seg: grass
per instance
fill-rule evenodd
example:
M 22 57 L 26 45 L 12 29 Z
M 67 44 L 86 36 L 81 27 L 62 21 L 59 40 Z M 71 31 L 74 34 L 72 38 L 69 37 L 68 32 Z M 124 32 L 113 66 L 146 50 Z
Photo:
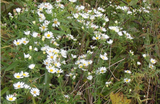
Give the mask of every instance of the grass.
M 72 104 L 76 103 L 97 104 L 120 104 L 120 102 L 124 104 L 147 103 L 145 104 L 151 103 L 158 104 L 160 101 L 158 97 L 160 93 L 159 89 L 160 81 L 159 83 L 160 61 L 160 53 L 159 16 L 159 6 L 160 2 L 157 0 L 151 0 L 146 2 L 138 1 L 135 2 L 131 1 L 125 1 L 113 2 L 105 4 L 103 1 L 94 1 L 98 4 L 93 5 L 90 0 L 81 2 L 71 3 L 66 0 L 62 1 L 65 4 L 64 9 L 53 9 L 52 12 L 57 13 L 51 16 L 45 12 L 46 19 L 51 21 L 53 18 L 57 18 L 60 23 L 59 27 L 52 27 L 51 22 L 47 30 L 52 32 L 55 39 L 51 44 L 49 38 L 42 39 L 45 33 L 38 28 L 43 24 L 38 19 L 38 14 L 31 12 L 37 10 L 33 2 L 29 1 L 28 2 L 29 11 L 17 15 L 14 9 L 13 13 L 12 9 L 16 7 L 15 5 L 11 5 L 16 3 L 16 1 L 10 2 L 10 7 L 2 10 L 3 15 L 1 23 L 6 25 L 2 26 L 1 31 L 2 35 L 1 39 L 2 43 L 1 47 L 2 59 L 2 67 L 1 74 L 2 78 L 1 83 L 1 98 L 3 104 L 15 103 L 17 104 L 21 103 L 46 104 L 50 103 L 54 104 Z M 82 12 L 75 9 L 72 9 L 78 4 L 83 4 L 86 2 L 90 3 L 91 7 L 87 7 L 83 12 L 87 12 L 92 6 L 97 8 L 101 6 L 105 7 L 104 13 L 110 21 L 105 22 L 103 18 L 97 17 L 94 21 L 81 16 L 75 19 L 74 14 Z M 41 47 L 45 47 L 45 44 L 57 50 L 58 54 L 54 52 L 59 61 L 51 63 L 57 68 L 55 73 L 53 74 L 49 68 L 47 71 L 44 60 L 51 55 L 47 53 L 49 51 L 41 51 Z M 35 97 L 30 93 L 31 89 L 14 89 L 13 84 L 19 81 L 24 82 L 30 86 L 30 88 L 38 88 L 41 94 Z M 14 40 L 20 39 L 24 36 L 29 39 L 28 45 L 16 46 L 13 43 Z M 13 75 L 21 71 L 29 72 L 29 77 L 21 79 L 16 79 Z M 96 30 L 95 27 L 89 28 L 83 23 L 77 21 L 89 21 L 99 26 Z M 17 99 L 13 102 L 6 100 L 6 95 L 13 94 Z M 95 31 L 101 32 L 108 35 L 108 39 L 99 38 Z M 128 6 L 132 14 L 128 14 L 126 10 L 118 9 L 118 6 Z M 13 19 L 9 18 L 3 11 L 8 11 L 15 15 Z M 28 53 L 33 57 L 30 59 L 25 59 L 23 53 Z M 33 38 L 32 34 L 34 31 L 38 32 L 40 37 Z M 23 32 L 29 30 L 32 32 L 27 37 Z M 27 8 L 22 1 L 17 6 Z M 31 69 L 27 67 L 31 64 L 36 64 L 35 68 Z M 29 50 L 29 46 L 38 48 L 38 51 L 33 50 Z M 103 55 L 109 59 L 104 61 L 99 55 Z M 5 3 L 5 6 L 9 6 L 8 2 L 3 1 L 2 3 Z M 131 71 L 131 74 L 123 72 L 127 70 Z M 86 65 L 88 61 L 92 61 L 92 64 Z M 140 12 L 141 7 L 147 8 Z M 77 58 L 72 58 L 74 57 L 70 54 L 77 55 Z M 112 45 L 107 41 L 113 40 Z M 60 62 L 61 66 L 57 67 L 58 62 Z M 123 82 L 126 77 L 128 82 Z M 102 27 L 106 29 L 106 32 L 102 30 Z M 94 52 L 91 54 L 86 52 L 88 51 Z M 72 19 L 67 18 L 68 16 L 73 17 Z M 107 82 L 111 82 L 111 84 L 104 84 Z M 112 25 L 115 29 L 110 29 Z M 67 34 L 72 34 L 73 38 Z M 152 63 L 151 59 L 156 59 Z M 120 27 L 116 30 L 115 26 Z M 123 36 L 119 35 L 122 31 Z M 65 50 L 67 51 L 67 55 L 65 55 Z M 139 65 L 136 63 L 138 62 L 142 63 Z M 81 63 L 83 68 L 79 67 Z M 40 5 L 37 1 L 35 4 Z M 87 78 L 92 75 L 91 79 Z M 51 4 L 55 4 L 55 2 L 51 2 Z M 91 47 L 95 45 L 95 49 Z M 142 56 L 145 54 L 147 55 L 146 57 Z M 106 68 L 106 72 L 102 67 Z M 34 42 L 40 42 L 37 44 Z M 116 101 L 112 100 L 116 98 Z M 35 20 L 36 24 L 33 23 Z M 63 63 L 65 60 L 66 64 Z M 79 65 L 75 62 L 80 63 Z M 60 71 L 62 68 L 63 72 Z M 129 38 L 133 37 L 133 39 Z

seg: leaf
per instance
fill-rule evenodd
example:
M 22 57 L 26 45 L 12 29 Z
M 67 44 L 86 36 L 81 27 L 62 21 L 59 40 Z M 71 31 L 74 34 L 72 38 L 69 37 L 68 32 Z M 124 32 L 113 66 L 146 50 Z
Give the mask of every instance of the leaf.
M 133 0 L 128 4 L 131 6 L 133 6 L 137 4 L 138 0 Z
M 3 95 L 7 90 L 8 92 L 8 87 L 5 87 L 5 88 L 1 90 L 1 96 L 3 96 Z
M 13 62 L 12 64 L 5 69 L 5 71 L 8 71 L 14 68 L 18 63 L 17 62 Z

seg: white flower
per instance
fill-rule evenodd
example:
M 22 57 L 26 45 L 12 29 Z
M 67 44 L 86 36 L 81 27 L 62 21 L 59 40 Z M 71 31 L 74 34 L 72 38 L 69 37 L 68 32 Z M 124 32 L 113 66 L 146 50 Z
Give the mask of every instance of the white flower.
M 69 95 L 64 95 L 65 98 L 69 99 L 70 98 Z
M 129 53 L 132 55 L 134 55 L 134 52 L 130 50 Z
M 14 40 L 13 43 L 17 46 L 22 44 L 22 43 L 21 39 L 16 39 L 18 40 Z
M 61 0 L 56 0 L 57 3 L 61 2 Z
M 59 74 L 59 73 L 63 73 L 63 70 L 61 69 L 57 69 L 56 73 Z
M 29 40 L 26 39 L 28 38 L 22 38 L 21 40 L 24 45 L 28 44 Z
M 14 76 L 16 79 L 20 79 L 24 77 L 23 76 L 22 73 L 15 73 Z
M 100 54 L 100 58 L 104 60 L 108 60 L 108 57 L 106 56 L 107 54 L 106 53 L 103 55 Z
M 29 54 L 25 54 L 24 52 L 24 58 L 29 58 L 31 56 Z
M 146 58 L 147 54 L 145 54 L 141 55 L 145 58 Z
M 27 89 L 31 89 L 31 87 L 29 85 L 25 84 L 24 83 L 24 88 Z
M 71 2 L 76 2 L 78 0 L 68 0 Z
M 56 17 L 53 21 L 52 27 L 53 26 L 54 27 L 58 27 L 60 25 L 60 21 L 59 23 Z
M 77 55 L 75 55 L 71 54 L 72 58 L 77 58 Z
M 35 65 L 36 64 L 31 64 L 28 66 L 30 69 L 34 69 Z
M 47 29 L 47 25 L 43 24 L 42 26 L 41 24 L 41 27 L 38 28 L 42 31 L 41 32 L 48 30 Z
M 130 70 L 126 70 L 123 72 L 131 74 L 131 71 Z
M 151 57 L 150 62 L 153 64 L 157 63 L 156 62 L 156 60 L 152 58 Z
M 153 64 L 150 64 L 149 62 L 149 68 L 153 69 L 154 68 Z
M 93 76 L 91 75 L 90 74 L 87 78 L 88 80 L 92 80 Z
M 105 67 L 100 67 L 99 70 L 99 72 L 103 74 L 104 73 L 107 71 Z
M 44 33 L 45 38 L 49 39 L 53 37 L 53 33 L 49 31 L 48 31 Z
M 15 90 L 16 89 L 24 88 L 24 82 L 18 82 L 13 84 Z
M 30 33 L 30 31 L 24 31 L 25 36 L 26 35 L 29 35 Z
M 107 41 L 108 44 L 112 44 L 113 42 L 113 40 L 109 39 L 111 40 Z
M 132 80 L 127 78 L 126 78 L 125 77 L 124 82 L 128 83 Z
M 141 65 L 141 64 L 138 60 L 137 65 Z
M 61 49 L 60 54 L 61 52 L 62 57 L 67 58 L 67 52 L 68 51 Z
M 105 82 L 106 85 L 108 85 L 112 83 L 111 81 L 109 82 Z
M 37 37 L 38 35 L 38 33 L 37 32 L 33 32 L 32 35 L 33 37 Z
M 38 48 L 36 47 L 33 49 L 36 51 L 38 51 Z
M 15 95 L 7 95 L 6 98 L 8 101 L 15 101 L 16 99 L 17 98 L 13 96 Z
M 52 66 L 51 68 L 48 68 L 48 72 L 51 73 L 55 73 L 56 72 L 56 68 Z
M 20 13 L 21 9 L 22 8 L 16 8 L 16 12 L 19 13 Z
M 95 35 L 97 36 L 91 38 L 94 40 L 99 40 L 101 38 L 100 35 Z
M 31 88 L 30 93 L 35 97 L 39 95 L 40 95 L 40 90 L 36 88 Z
M 114 32 L 119 32 L 119 27 L 117 26 L 109 26 L 109 29 L 116 31 Z
M 105 34 L 101 34 L 101 38 L 104 39 L 108 39 L 109 37 L 109 36 Z
M 22 76 L 25 77 L 29 77 L 29 73 L 27 72 L 25 72 L 21 71 Z

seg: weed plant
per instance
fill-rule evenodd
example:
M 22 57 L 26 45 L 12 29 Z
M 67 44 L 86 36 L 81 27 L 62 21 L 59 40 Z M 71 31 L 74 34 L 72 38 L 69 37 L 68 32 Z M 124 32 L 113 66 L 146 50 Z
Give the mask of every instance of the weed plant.
M 96 1 L 94 6 L 84 2 L 82 3 L 76 0 L 58 0 L 39 3 L 31 0 L 28 0 L 21 2 L 23 8 L 17 7 L 11 12 L 8 13 L 8 18 L 2 15 L 2 84 L 1 99 L 3 104 L 86 104 L 125 104 L 160 103 L 158 97 L 160 94 L 159 86 L 160 86 L 159 76 L 160 68 L 160 37 L 159 32 L 160 27 L 158 18 L 160 9 L 155 3 L 160 4 L 160 1 L 152 0 L 148 1 L 144 0 L 139 2 L 138 0 L 126 1 L 121 0 L 118 2 L 113 1 L 99 2 Z

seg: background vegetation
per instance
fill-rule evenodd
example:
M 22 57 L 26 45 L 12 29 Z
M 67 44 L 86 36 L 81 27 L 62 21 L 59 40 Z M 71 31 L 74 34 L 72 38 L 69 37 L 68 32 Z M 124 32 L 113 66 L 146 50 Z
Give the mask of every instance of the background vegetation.
M 108 72 L 98 78 L 100 82 L 95 84 L 94 82 L 87 83 L 86 79 L 81 80 L 83 73 L 82 73 L 74 80 L 71 79 L 67 80 L 71 83 L 67 83 L 65 79 L 61 78 L 57 80 L 56 76 L 48 78 L 48 82 L 43 75 L 44 71 L 45 70 L 39 69 L 39 73 L 36 74 L 35 79 L 28 79 L 30 83 L 37 78 L 40 78 L 36 83 L 41 83 L 46 82 L 46 85 L 37 86 L 43 89 L 41 96 L 33 100 L 31 95 L 28 94 L 21 97 L 16 101 L 17 104 L 24 103 L 26 104 L 31 103 L 43 104 L 55 103 L 60 104 L 68 103 L 69 104 L 80 103 L 92 104 L 90 103 L 99 104 L 110 104 L 108 103 L 117 104 L 134 104 L 138 103 L 140 104 L 144 103 L 149 104 L 160 104 L 160 38 L 160 0 L 146 0 L 146 2 L 139 0 L 80 0 L 76 3 L 86 6 L 86 8 L 96 8 L 101 7 L 105 8 L 105 15 L 109 17 L 109 22 L 106 23 L 105 28 L 108 29 L 112 25 L 121 27 L 124 30 L 130 33 L 135 38 L 131 40 L 129 39 L 120 38 L 114 37 L 114 43 L 110 46 L 106 46 L 107 49 L 109 49 L 108 53 L 108 58 L 113 60 L 109 60 L 111 62 L 104 64 L 108 66 L 113 65 L 113 66 L 109 68 Z M 9 104 L 5 97 L 9 94 L 14 92 L 13 85 L 14 80 L 13 78 L 13 74 L 24 67 L 24 62 L 20 61 L 23 57 L 23 55 L 19 56 L 17 54 L 23 50 L 19 49 L 19 51 L 13 44 L 13 40 L 17 39 L 21 36 L 16 32 L 15 28 L 8 19 L 9 19 L 8 12 L 13 13 L 14 9 L 18 7 L 23 8 L 25 0 L 1 0 L 1 14 L 2 12 L 1 21 L 1 43 L 1 51 L 2 57 L 1 61 L 2 65 L 1 76 L 1 99 L 3 104 Z M 95 45 L 93 41 L 88 41 L 89 37 L 83 40 L 81 36 L 79 39 L 84 46 Z M 126 11 L 120 9 L 116 9 L 117 6 L 128 6 L 130 11 L 136 11 L 131 15 L 127 15 Z M 150 58 L 156 59 L 155 69 L 149 68 Z M 123 83 L 122 80 L 128 76 L 132 79 L 131 83 Z M 34 2 L 38 4 L 42 2 L 56 2 L 53 0 L 35 0 Z M 63 95 L 69 93 L 70 90 L 70 98 L 69 102 L 65 101 Z M 101 43 L 96 43 L 97 48 L 95 52 L 100 53 L 101 47 Z M 143 7 L 145 7 L 149 12 L 149 13 L 137 11 Z M 104 88 L 106 80 L 112 81 L 112 84 Z M 75 36 L 77 35 L 77 31 L 74 29 L 70 29 L 71 33 Z M 82 47 L 79 47 L 79 55 L 83 54 L 87 49 L 83 51 Z M 123 72 L 126 70 L 131 70 L 132 74 L 130 75 Z M 75 96 L 80 91 L 85 91 L 81 96 Z M 25 21 L 25 17 L 21 17 L 19 21 Z M 117 34 L 113 31 L 109 31 L 108 34 Z M 128 54 L 131 49 L 134 53 L 134 55 Z M 38 57 L 41 54 L 37 55 L 37 56 L 39 60 L 45 57 Z M 149 56 L 144 58 L 142 54 L 146 54 Z M 21 29 L 27 28 L 22 26 L 26 24 L 20 24 L 22 25 Z M 141 63 L 141 65 L 137 65 L 137 61 Z M 68 69 L 72 67 L 68 65 Z M 48 84 L 52 84 L 52 86 L 47 85 Z M 148 5 L 151 8 L 147 8 Z M 41 64 L 39 67 L 43 67 Z M 75 24 L 72 25 L 76 26 Z M 65 89 L 62 91 L 60 90 Z M 64 102 L 62 100 L 63 98 Z

